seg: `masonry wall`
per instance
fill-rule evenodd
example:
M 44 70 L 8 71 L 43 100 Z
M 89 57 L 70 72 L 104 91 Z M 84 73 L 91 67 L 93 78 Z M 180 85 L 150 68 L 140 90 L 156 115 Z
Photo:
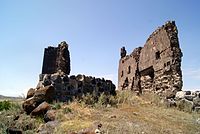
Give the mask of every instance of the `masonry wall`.
M 59 71 L 61 71 L 69 75 L 70 73 L 70 56 L 67 43 L 64 41 L 65 42 L 61 42 L 58 46 L 59 47 L 51 47 L 51 46 L 47 48 L 45 48 L 44 53 L 43 63 L 42 70 L 42 74 L 51 74 L 55 73 Z
M 144 46 L 138 53 L 139 60 L 137 61 L 131 56 L 133 53 L 124 57 L 121 57 L 119 64 L 118 88 L 120 90 L 129 89 L 142 92 L 149 91 L 155 92 L 161 95 L 168 97 L 173 97 L 178 90 L 179 92 L 182 88 L 182 82 L 181 61 L 182 53 L 179 46 L 178 37 L 178 33 L 177 28 L 174 21 L 168 22 L 164 25 L 153 32 L 147 40 Z M 130 66 L 131 68 L 131 73 L 127 74 L 125 70 Z M 123 76 L 120 74 L 125 71 Z M 128 85 L 126 79 L 128 79 Z M 133 76 L 134 78 L 134 83 L 133 80 Z

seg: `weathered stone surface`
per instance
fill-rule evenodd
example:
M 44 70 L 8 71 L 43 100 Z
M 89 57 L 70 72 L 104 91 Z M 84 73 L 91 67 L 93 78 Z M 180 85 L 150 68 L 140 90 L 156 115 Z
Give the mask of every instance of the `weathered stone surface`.
M 165 103 L 167 107 L 176 107 L 177 105 L 175 100 L 173 99 L 166 99 L 166 102 Z
M 164 25 L 153 32 L 147 40 L 143 48 L 139 47 L 133 50 L 133 52 L 129 55 L 124 54 L 126 53 L 124 46 L 121 50 L 121 57 L 119 62 L 118 77 L 118 89 L 123 90 L 127 89 L 142 92 L 149 91 L 154 92 L 164 97 L 169 98 L 174 98 L 177 92 L 182 89 L 182 82 L 181 61 L 182 53 L 180 47 L 179 48 L 178 33 L 177 28 L 174 21 L 170 22 L 170 21 Z
M 194 106 L 192 101 L 186 100 L 187 99 L 182 99 L 178 101 L 177 100 L 177 105 L 178 109 L 186 112 L 192 112 L 193 110 L 193 106 Z
M 199 107 L 195 107 L 194 110 L 196 113 L 200 114 L 200 105 Z
M 54 121 L 56 116 L 56 110 L 48 110 L 44 116 L 44 120 L 45 122 Z
M 101 93 L 109 94 L 114 95 L 116 94 L 115 89 L 116 88 L 112 81 L 93 77 L 91 76 L 80 75 L 74 76 L 76 75 L 68 76 L 70 72 L 70 59 L 69 55 L 68 46 L 66 42 L 62 42 L 57 46 L 59 47 L 49 47 L 45 49 L 44 56 L 42 72 L 43 73 L 39 75 L 39 82 L 33 94 L 32 90 L 31 89 L 28 93 L 28 97 L 32 97 L 24 101 L 23 106 L 24 110 L 29 114 L 34 112 L 33 110 L 40 105 L 44 101 L 48 102 L 57 101 L 64 101 L 68 102 L 73 100 L 73 98 L 77 98 L 81 99 L 82 96 L 88 94 L 92 94 L 95 98 L 99 97 Z
M 37 87 L 41 87 L 35 92 L 38 92 L 43 89 L 49 86 L 44 85 L 45 82 L 43 81 L 48 81 L 48 83 L 51 83 L 55 90 L 54 95 L 54 100 L 65 101 L 71 101 L 73 97 L 82 97 L 83 95 L 89 93 L 98 96 L 102 93 L 114 95 L 116 94 L 115 89 L 116 88 L 114 84 L 110 80 L 106 80 L 89 76 L 81 75 L 82 74 L 76 75 L 78 76 L 73 75 L 69 77 L 61 72 L 59 72 L 52 74 L 48 74 L 48 78 L 46 74 L 41 77 L 41 74 L 40 77 L 39 86 Z M 42 96 L 40 97 L 44 99 L 44 95 L 40 95 Z M 35 93 L 36 95 L 38 94 L 36 93 Z
M 197 96 L 195 95 L 185 95 L 185 97 L 184 98 L 190 101 L 194 101 L 192 100 Z
M 57 121 L 50 121 L 44 124 L 40 125 L 37 131 L 38 134 L 53 134 L 51 133 L 55 131 L 54 130 L 59 124 L 59 122 Z
M 35 89 L 31 88 L 28 90 L 28 91 L 26 99 L 33 97 L 35 93 Z
M 51 47 L 45 48 L 44 55 L 43 63 L 42 74 L 50 74 L 55 73 L 59 71 L 61 71 L 65 73 L 66 74 L 70 74 L 70 56 L 68 48 L 68 44 L 64 41 L 62 42 L 57 46 L 59 47 Z
M 6 133 L 9 134 L 22 134 L 22 130 L 16 128 L 12 128 L 10 127 L 6 129 Z
M 34 97 L 32 97 L 27 99 L 23 102 L 22 106 L 24 110 L 24 112 L 25 110 L 27 114 L 29 114 L 42 102 L 38 102 Z
M 196 113 L 200 113 L 199 111 L 200 103 L 199 91 L 194 91 L 196 92 L 192 91 L 180 91 L 176 93 L 176 96 L 174 100 L 178 103 L 180 102 L 181 99 L 181 101 L 186 100 L 193 103 L 193 108 L 191 109 L 198 112 Z
M 185 97 L 186 93 L 185 91 L 178 91 L 176 94 L 175 99 L 178 100 L 183 99 Z
M 44 102 L 42 103 L 30 113 L 32 114 L 30 115 L 34 116 L 45 115 L 46 113 L 51 107 L 47 102 Z
M 45 101 L 50 102 L 52 102 L 55 97 L 55 91 L 53 86 L 47 86 L 36 90 L 33 97 L 29 98 L 24 101 L 22 105 L 24 110 L 25 110 L 27 114 L 29 114 L 37 107 L 43 102 Z
M 198 96 L 194 98 L 193 101 L 195 107 L 198 106 L 200 106 L 200 98 Z
M 48 102 L 52 102 L 54 98 L 55 94 L 55 90 L 53 86 L 47 86 L 42 88 L 41 88 L 35 91 L 35 93 L 34 98 L 39 102 L 47 101 Z
M 120 53 L 121 57 L 121 58 L 125 57 L 127 52 L 126 53 L 125 47 L 122 47 L 121 50 L 121 55 Z

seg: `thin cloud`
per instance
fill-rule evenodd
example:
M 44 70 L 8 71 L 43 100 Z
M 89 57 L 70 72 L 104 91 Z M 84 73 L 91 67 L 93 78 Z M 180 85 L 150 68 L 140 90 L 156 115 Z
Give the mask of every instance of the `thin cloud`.
M 196 79 L 200 79 L 200 68 L 185 68 L 187 69 L 183 69 L 183 75 L 184 77 L 188 77 Z

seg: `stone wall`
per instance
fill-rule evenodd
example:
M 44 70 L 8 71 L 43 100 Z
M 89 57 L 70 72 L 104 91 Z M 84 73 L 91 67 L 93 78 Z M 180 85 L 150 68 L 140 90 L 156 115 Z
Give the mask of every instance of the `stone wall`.
M 200 113 L 200 91 L 181 91 L 177 92 L 174 100 L 170 99 L 172 100 L 168 100 L 168 102 L 170 104 L 169 102 L 174 101 L 175 101 L 176 106 L 177 104 L 178 109 L 183 111 L 190 112 L 195 111 L 196 113 Z
M 66 102 L 71 101 L 75 98 L 82 99 L 83 96 L 89 94 L 97 100 L 99 96 L 103 93 L 106 95 L 116 95 L 115 88 L 116 88 L 114 84 L 110 80 L 106 80 L 103 78 L 97 78 L 90 76 L 80 75 L 80 74 L 76 76 L 75 75 L 69 76 L 70 70 L 70 60 L 68 46 L 66 42 L 62 42 L 57 46 L 59 47 L 51 47 L 45 48 L 43 66 L 42 70 L 42 74 L 39 75 L 39 81 L 37 86 L 38 87 L 29 89 L 26 100 L 23 103 L 23 107 L 25 111 L 29 114 L 33 113 L 34 110 L 45 102 L 59 101 L 63 101 Z
M 54 98 L 54 100 L 61 101 L 71 101 L 72 99 L 77 97 L 80 98 L 84 95 L 91 94 L 94 96 L 98 97 L 102 93 L 109 95 L 115 95 L 115 85 L 111 82 L 113 81 L 93 77 L 91 76 L 87 76 L 79 74 L 80 75 L 74 76 L 76 75 L 69 76 L 63 73 L 57 72 L 58 73 L 50 74 L 41 74 L 40 76 L 41 78 L 36 89 L 36 90 L 44 87 L 52 85 L 55 89 Z
M 130 55 L 122 55 L 122 53 L 126 52 L 125 48 L 121 49 L 121 58 L 119 62 L 118 77 L 118 89 L 121 90 L 127 89 L 134 90 L 141 93 L 141 92 L 150 91 L 164 96 L 168 98 L 175 96 L 176 92 L 182 90 L 182 82 L 181 61 L 182 53 L 179 45 L 178 36 L 178 31 L 174 21 L 167 21 L 166 24 L 154 31 L 147 40 L 144 47 L 140 47 L 135 49 Z

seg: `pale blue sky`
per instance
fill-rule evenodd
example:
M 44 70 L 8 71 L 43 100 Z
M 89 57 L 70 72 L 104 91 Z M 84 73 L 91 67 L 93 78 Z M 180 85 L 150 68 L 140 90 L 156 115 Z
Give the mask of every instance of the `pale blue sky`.
M 26 92 L 30 87 L 36 87 L 38 80 L 38 76 L 41 72 L 43 55 L 44 48 L 50 45 L 57 46 L 57 44 L 64 40 L 68 43 L 71 56 L 71 65 L 72 69 L 71 74 L 85 74 L 100 77 L 104 76 L 113 80 L 117 85 L 117 74 L 119 57 L 119 51 L 122 46 L 125 46 L 129 54 L 135 47 L 143 46 L 148 37 L 157 27 L 162 25 L 168 20 L 175 20 L 179 31 L 179 39 L 183 54 L 183 59 L 182 66 L 184 79 L 184 89 L 200 89 L 200 58 L 199 54 L 200 48 L 200 26 L 200 1 L 196 0 L 31 0 L 0 0 L 0 55 L 0 94 L 16 96 Z

